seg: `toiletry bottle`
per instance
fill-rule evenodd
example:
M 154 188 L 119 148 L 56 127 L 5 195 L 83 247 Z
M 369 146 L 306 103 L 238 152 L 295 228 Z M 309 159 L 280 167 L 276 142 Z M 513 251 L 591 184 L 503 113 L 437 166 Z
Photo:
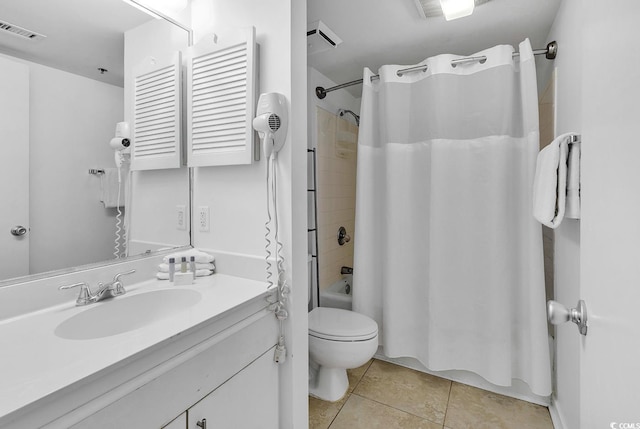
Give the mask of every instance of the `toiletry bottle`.
M 175 267 L 175 258 L 169 258 L 169 279 L 172 283 L 174 281 Z
M 186 257 L 182 257 L 181 262 L 180 272 L 182 273 L 186 273 L 187 271 L 187 261 Z
M 195 280 L 196 274 L 196 267 L 195 256 L 191 256 L 190 259 L 190 270 L 193 275 L 193 276 Z

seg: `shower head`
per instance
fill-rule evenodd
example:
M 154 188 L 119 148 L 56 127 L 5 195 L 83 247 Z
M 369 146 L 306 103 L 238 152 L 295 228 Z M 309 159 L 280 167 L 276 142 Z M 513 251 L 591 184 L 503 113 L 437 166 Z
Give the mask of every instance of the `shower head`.
M 338 114 L 341 118 L 342 117 L 346 114 L 351 114 L 354 118 L 356 122 L 356 125 L 359 126 L 360 116 L 353 112 L 353 111 L 345 109 L 340 109 L 338 110 Z

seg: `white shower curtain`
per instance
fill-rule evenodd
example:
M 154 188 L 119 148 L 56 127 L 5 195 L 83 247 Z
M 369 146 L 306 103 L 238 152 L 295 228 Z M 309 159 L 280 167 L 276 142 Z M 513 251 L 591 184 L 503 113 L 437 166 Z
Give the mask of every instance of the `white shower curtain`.
M 520 60 L 512 60 L 512 46 L 497 46 L 474 55 L 486 55 L 487 61 L 450 66 L 454 55 L 442 55 L 425 60 L 428 70 L 397 75 L 398 70 L 406 67 L 391 65 L 380 68 L 380 79 L 371 83 L 372 72 L 365 68 L 358 150 L 353 310 L 369 315 L 379 323 L 384 353 L 390 357 L 414 357 L 431 370 L 469 370 L 497 385 L 509 386 L 515 378 L 527 383 L 535 395 L 551 394 L 550 363 L 546 319 L 541 228 L 532 217 L 532 184 L 539 141 L 536 79 L 534 59 L 528 39 L 520 44 Z

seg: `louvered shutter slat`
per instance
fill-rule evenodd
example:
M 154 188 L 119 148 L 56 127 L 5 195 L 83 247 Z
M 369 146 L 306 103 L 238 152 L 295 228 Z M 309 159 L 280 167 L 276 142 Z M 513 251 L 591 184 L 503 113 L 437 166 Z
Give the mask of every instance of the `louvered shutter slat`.
M 225 44 L 213 45 L 208 41 L 191 48 L 187 62 L 188 78 L 188 166 L 203 166 L 249 164 L 253 159 L 253 142 L 254 134 L 251 123 L 254 113 L 256 86 L 256 60 L 255 31 L 252 27 L 243 35 L 242 39 L 228 40 Z
M 180 111 L 180 78 L 181 58 L 179 52 L 164 60 L 154 59 L 148 59 L 134 71 L 134 124 L 132 156 L 132 170 L 143 170 L 171 168 L 179 168 L 181 164 L 181 155 L 180 142 L 181 138 Z

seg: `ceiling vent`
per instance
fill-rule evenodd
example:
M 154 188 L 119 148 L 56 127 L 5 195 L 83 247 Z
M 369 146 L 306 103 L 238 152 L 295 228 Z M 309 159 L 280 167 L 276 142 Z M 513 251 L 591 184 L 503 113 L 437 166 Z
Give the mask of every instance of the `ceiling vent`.
M 441 8 L 440 0 L 414 0 L 417 7 L 419 13 L 421 17 L 425 19 L 435 17 L 442 17 L 443 15 L 442 6 Z M 475 0 L 475 6 L 478 6 L 488 2 L 489 0 Z
M 9 34 L 26 39 L 33 40 L 41 40 L 46 38 L 46 36 L 41 34 L 21 27 L 4 21 L 0 21 L 0 34 Z
M 342 43 L 341 39 L 321 21 L 314 21 L 308 25 L 307 38 L 307 54 L 313 54 L 326 51 L 335 48 Z

